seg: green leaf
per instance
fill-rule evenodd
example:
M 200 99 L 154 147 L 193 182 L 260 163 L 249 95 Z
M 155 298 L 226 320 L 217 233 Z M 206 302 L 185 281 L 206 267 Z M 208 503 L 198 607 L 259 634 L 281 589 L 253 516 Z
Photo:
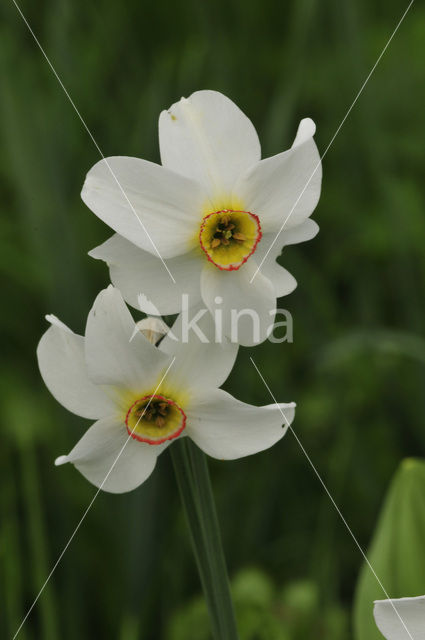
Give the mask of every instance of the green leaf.
M 407 458 L 400 466 L 393 480 L 383 507 L 368 555 L 369 561 L 382 584 L 383 589 L 366 562 L 361 571 L 356 591 L 354 611 L 355 640 L 382 640 L 382 636 L 375 625 L 373 615 L 373 601 L 378 599 L 408 597 L 423 595 L 425 591 L 424 575 L 425 571 L 425 461 Z

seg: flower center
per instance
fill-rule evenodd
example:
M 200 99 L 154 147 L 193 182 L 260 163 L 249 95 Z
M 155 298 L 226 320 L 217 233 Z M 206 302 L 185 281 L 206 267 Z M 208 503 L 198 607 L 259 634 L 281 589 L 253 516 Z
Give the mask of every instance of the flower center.
M 258 216 L 250 212 L 229 210 L 221 210 L 209 214 L 203 218 L 199 236 L 200 244 L 209 261 L 222 270 L 232 271 L 240 268 L 254 252 L 262 236 L 261 228 Z
M 151 444 L 160 444 L 168 440 L 171 440 L 179 436 L 186 426 L 186 415 L 182 409 L 172 400 L 160 395 L 146 395 L 134 402 L 129 409 L 126 415 L 125 421 L 129 435 L 133 438 L 139 441 Z

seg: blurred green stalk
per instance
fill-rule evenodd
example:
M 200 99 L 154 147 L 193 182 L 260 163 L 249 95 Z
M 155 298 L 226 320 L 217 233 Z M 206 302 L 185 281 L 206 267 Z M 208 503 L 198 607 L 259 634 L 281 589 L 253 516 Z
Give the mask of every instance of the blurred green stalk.
M 170 449 L 176 477 L 188 524 L 193 548 L 202 585 L 208 608 L 214 640 L 238 640 L 238 634 L 220 532 L 210 480 L 206 457 L 187 437 L 176 442 Z
M 30 555 L 35 593 L 38 591 L 49 571 L 48 567 L 47 550 L 45 542 L 46 538 L 40 496 L 39 477 L 36 457 L 32 445 L 28 444 L 21 449 L 21 468 L 25 505 L 28 521 L 29 533 Z M 39 603 L 41 634 L 42 640 L 57 640 L 60 636 L 55 604 L 51 585 L 46 585 L 40 598 Z
M 4 625 L 7 621 L 8 636 L 12 638 L 24 615 L 23 577 L 27 574 L 22 569 L 25 562 L 20 544 L 19 527 L 18 523 L 19 503 L 16 484 L 14 480 L 2 486 L 1 502 L 2 521 L 0 531 L 0 563 L 2 580 L 0 591 L 3 596 Z M 5 477 L 14 478 L 13 463 L 10 456 L 6 458 Z M 22 629 L 19 640 L 25 640 L 29 637 L 26 629 Z M 0 627 L 0 635 L 3 628 Z

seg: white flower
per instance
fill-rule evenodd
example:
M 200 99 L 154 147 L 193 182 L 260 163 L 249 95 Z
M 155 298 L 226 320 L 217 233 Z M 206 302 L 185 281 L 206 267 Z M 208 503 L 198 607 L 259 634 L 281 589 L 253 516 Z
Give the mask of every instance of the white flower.
M 276 298 L 290 293 L 296 286 L 296 281 L 289 272 L 275 262 L 283 246 L 311 239 L 316 235 L 319 226 L 309 218 L 318 202 L 321 182 L 321 162 L 314 140 L 315 126 L 311 119 L 301 120 L 292 148 L 262 161 L 259 139 L 251 122 L 230 99 L 215 91 L 199 91 L 162 112 L 159 121 L 159 137 L 162 166 L 132 157 L 112 157 L 97 163 L 88 173 L 82 192 L 82 198 L 89 208 L 118 233 L 89 254 L 108 263 L 112 281 L 121 291 L 128 304 L 138 307 L 138 295 L 143 292 L 163 316 L 180 312 L 182 293 L 189 294 L 193 307 L 202 300 L 213 315 L 218 303 L 223 315 L 224 335 L 231 336 L 231 311 L 253 310 L 260 318 L 261 336 L 253 339 L 252 318 L 247 314 L 240 318 L 237 342 L 251 345 L 266 338 L 276 309 Z M 285 221 L 285 227 L 257 273 L 257 269 Z M 170 278 L 156 251 L 165 259 L 176 283 Z
M 40 370 L 45 383 L 55 398 L 70 411 L 83 417 L 96 420 L 68 455 L 57 458 L 56 464 L 71 462 L 93 484 L 100 486 L 107 491 L 119 493 L 133 489 L 143 482 L 153 471 L 158 455 L 176 438 L 188 436 L 208 455 L 221 459 L 234 459 L 266 449 L 282 438 L 294 416 L 295 404 L 286 404 L 256 407 L 240 402 L 218 387 L 224 382 L 232 368 L 237 354 L 237 346 L 230 344 L 201 344 L 193 333 L 188 344 L 177 343 L 166 336 L 158 349 L 138 331 L 130 342 L 135 324 L 118 290 L 111 286 L 99 294 L 88 317 L 85 338 L 75 334 L 54 316 L 46 316 L 52 325 L 42 337 L 37 351 Z M 214 329 L 212 317 L 206 316 L 210 332 Z M 110 470 L 119 454 L 119 458 L 109 475 Z M 203 331 L 209 331 L 204 323 Z
M 406 598 L 388 600 L 376 601 L 374 608 L 374 614 L 376 623 L 383 636 L 389 640 L 425 640 L 425 595 L 420 597 Z

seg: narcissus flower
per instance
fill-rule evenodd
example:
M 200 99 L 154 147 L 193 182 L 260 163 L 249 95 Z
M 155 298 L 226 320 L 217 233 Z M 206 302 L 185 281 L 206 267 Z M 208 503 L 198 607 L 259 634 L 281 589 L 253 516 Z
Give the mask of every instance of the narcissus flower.
M 315 126 L 311 119 L 302 119 L 292 147 L 283 153 L 261 160 L 260 141 L 251 122 L 230 99 L 215 91 L 199 91 L 162 112 L 159 119 L 159 137 L 162 166 L 132 157 L 111 157 L 97 163 L 88 173 L 82 192 L 82 198 L 89 208 L 118 233 L 89 254 L 108 263 L 112 281 L 121 291 L 129 304 L 138 307 L 138 295 L 143 292 L 163 316 L 181 311 L 182 294 L 190 294 L 190 306 L 197 306 L 201 300 L 213 315 L 218 307 L 222 313 L 224 335 L 231 336 L 232 314 L 239 314 L 237 342 L 248 346 L 264 340 L 271 327 L 276 309 L 276 298 L 290 293 L 296 286 L 296 281 L 289 272 L 275 262 L 283 246 L 309 240 L 317 234 L 318 226 L 309 218 L 319 200 L 321 180 L 321 162 L 314 140 Z M 251 316 L 241 313 L 247 309 L 256 313 L 260 321 L 260 335 L 253 336 Z M 171 278 L 158 255 L 164 260 L 175 281 Z M 269 252 L 271 245 L 284 224 L 283 229 Z
M 159 348 L 150 343 L 140 330 L 135 332 L 135 324 L 118 290 L 111 286 L 99 294 L 89 315 L 84 337 L 75 334 L 54 316 L 46 316 L 51 325 L 40 341 L 37 352 L 41 374 L 52 395 L 70 411 L 85 418 L 96 420 L 69 454 L 58 458 L 56 464 L 71 462 L 92 484 L 114 493 L 129 491 L 141 484 L 153 471 L 157 458 L 175 439 L 188 436 L 208 455 L 221 459 L 234 459 L 266 449 L 282 438 L 293 418 L 295 407 L 294 403 L 256 407 L 240 402 L 218 387 L 225 381 L 231 370 L 237 354 L 237 346 L 227 342 L 202 344 L 193 332 L 187 345 L 165 337 Z M 210 332 L 214 330 L 212 318 L 208 318 Z
M 375 601 L 374 614 L 376 623 L 383 636 L 388 640 L 425 640 L 425 596 L 418 597 Z

